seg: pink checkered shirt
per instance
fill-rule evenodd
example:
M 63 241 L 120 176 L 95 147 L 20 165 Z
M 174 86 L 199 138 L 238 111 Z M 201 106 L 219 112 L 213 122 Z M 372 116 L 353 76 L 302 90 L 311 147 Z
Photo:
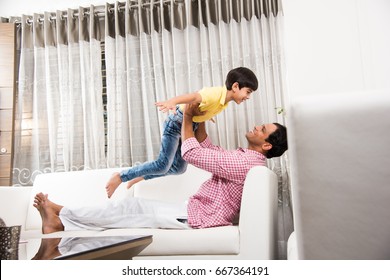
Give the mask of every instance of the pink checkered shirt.
M 247 173 L 253 166 L 266 165 L 266 159 L 264 155 L 252 150 L 240 148 L 233 151 L 228 151 L 212 144 L 208 137 L 201 144 L 193 136 L 182 143 L 182 157 L 189 163 L 212 173 L 212 177 L 201 185 L 197 193 L 189 199 L 187 208 L 189 225 L 193 228 L 204 228 L 220 226 L 231 225 L 234 218 L 239 212 L 244 183 Z

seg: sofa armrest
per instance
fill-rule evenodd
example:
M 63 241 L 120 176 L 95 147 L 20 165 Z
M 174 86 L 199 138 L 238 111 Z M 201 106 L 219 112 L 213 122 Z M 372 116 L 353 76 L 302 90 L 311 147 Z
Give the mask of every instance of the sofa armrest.
M 290 235 L 288 239 L 287 246 L 287 259 L 290 260 L 298 260 L 297 243 L 295 232 L 293 231 Z
M 242 258 L 247 259 L 274 259 L 276 254 L 276 237 L 277 215 L 278 197 L 277 195 L 278 183 L 276 174 L 268 168 L 263 166 L 255 166 L 248 172 L 244 187 L 242 198 L 239 223 L 240 235 L 240 254 L 243 254 Z
M 21 225 L 23 230 L 25 229 L 25 225 L 27 213 L 27 211 L 29 204 L 32 187 L 0 187 L 0 217 L 3 219 L 7 226 Z

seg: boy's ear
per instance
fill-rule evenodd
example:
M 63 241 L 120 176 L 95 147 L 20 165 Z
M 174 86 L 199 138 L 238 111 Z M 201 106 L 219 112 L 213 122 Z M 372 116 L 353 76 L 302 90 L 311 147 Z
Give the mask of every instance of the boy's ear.
M 232 89 L 235 90 L 239 90 L 239 84 L 240 83 L 236 82 L 234 84 L 233 82 Z

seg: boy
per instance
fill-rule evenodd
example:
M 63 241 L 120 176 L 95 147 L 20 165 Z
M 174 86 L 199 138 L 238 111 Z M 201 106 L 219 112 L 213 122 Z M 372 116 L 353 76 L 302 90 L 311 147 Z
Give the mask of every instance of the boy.
M 187 167 L 187 163 L 183 159 L 181 155 L 181 128 L 183 117 L 183 108 L 184 104 L 199 103 L 199 110 L 203 114 L 193 117 L 193 126 L 194 132 L 197 128 L 199 123 L 209 120 L 213 121 L 213 117 L 225 109 L 230 101 L 234 101 L 238 105 L 249 98 L 252 92 L 257 90 L 258 86 L 258 81 L 255 74 L 249 69 L 244 67 L 238 67 L 228 72 L 224 86 L 220 87 L 207 87 L 197 92 L 177 96 L 162 102 L 156 102 L 156 106 L 163 112 L 174 111 L 169 115 L 164 124 L 164 129 L 161 142 L 160 152 L 157 160 L 144 163 L 126 170 L 121 171 L 121 173 L 114 173 L 106 185 L 107 196 L 110 198 L 118 186 L 123 182 L 128 182 L 127 188 L 142 180 L 146 180 L 162 176 L 184 173 Z

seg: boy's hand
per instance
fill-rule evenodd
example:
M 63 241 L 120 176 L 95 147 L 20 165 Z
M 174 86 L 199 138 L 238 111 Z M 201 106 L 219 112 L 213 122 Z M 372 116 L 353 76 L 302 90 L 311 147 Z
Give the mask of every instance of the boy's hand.
M 172 102 L 166 101 L 162 101 L 164 102 L 156 102 L 155 104 L 159 109 L 161 111 L 165 113 L 172 111 L 175 115 L 176 113 L 176 104 Z

